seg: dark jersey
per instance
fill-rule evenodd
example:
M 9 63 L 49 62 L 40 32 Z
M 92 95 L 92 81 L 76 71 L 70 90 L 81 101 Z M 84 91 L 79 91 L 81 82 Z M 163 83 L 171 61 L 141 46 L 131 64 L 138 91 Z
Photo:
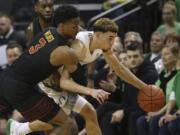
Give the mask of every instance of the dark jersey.
M 45 32 L 40 32 L 34 39 L 30 48 L 21 55 L 19 59 L 15 61 L 13 65 L 9 68 L 9 73 L 13 73 L 13 77 L 27 83 L 31 85 L 34 85 L 48 77 L 51 73 L 55 71 L 58 67 L 51 65 L 50 60 L 50 56 L 52 51 L 58 47 L 62 45 L 66 45 L 67 41 L 67 39 L 63 38 L 57 31 L 55 28 L 49 28 L 44 31 Z
M 34 19 L 33 22 L 33 36 L 35 36 L 40 32 L 42 32 L 42 29 L 39 22 L 39 18 L 38 17 Z

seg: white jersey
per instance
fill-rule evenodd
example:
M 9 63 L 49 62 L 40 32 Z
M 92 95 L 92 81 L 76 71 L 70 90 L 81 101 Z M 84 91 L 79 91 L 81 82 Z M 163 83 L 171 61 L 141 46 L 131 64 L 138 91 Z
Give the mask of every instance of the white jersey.
M 102 50 L 100 49 L 93 50 L 95 51 L 91 54 L 89 47 L 90 43 L 90 40 L 93 34 L 93 32 L 91 31 L 81 31 L 83 32 L 79 32 L 76 37 L 76 39 L 80 40 L 82 42 L 86 49 L 85 54 L 83 60 L 80 61 L 80 64 L 86 64 L 90 63 L 94 61 L 102 54 Z

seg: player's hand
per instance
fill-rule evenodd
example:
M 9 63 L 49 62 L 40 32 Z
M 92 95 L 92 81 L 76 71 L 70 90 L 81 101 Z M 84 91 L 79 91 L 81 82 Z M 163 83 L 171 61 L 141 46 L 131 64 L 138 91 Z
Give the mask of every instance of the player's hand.
M 121 122 L 124 116 L 124 111 L 123 110 L 119 110 L 117 111 L 112 114 L 111 123 Z
M 103 90 L 99 89 L 94 89 L 96 90 L 92 90 L 90 93 L 90 95 L 94 98 L 100 103 L 102 104 L 105 100 L 107 100 L 110 94 L 110 93 L 107 92 Z
M 147 122 L 149 122 L 151 118 L 155 116 L 160 115 L 160 113 L 158 112 L 149 112 L 146 117 Z

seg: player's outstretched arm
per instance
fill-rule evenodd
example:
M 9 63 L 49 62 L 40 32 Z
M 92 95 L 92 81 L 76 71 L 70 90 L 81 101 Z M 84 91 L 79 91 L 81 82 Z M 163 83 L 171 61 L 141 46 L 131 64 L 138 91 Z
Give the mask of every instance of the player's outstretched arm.
M 113 54 L 111 50 L 109 50 L 103 53 L 106 61 L 109 65 L 115 72 L 120 78 L 134 86 L 139 89 L 141 89 L 145 87 L 146 87 L 147 84 L 146 84 L 139 79 L 128 69 L 122 64 L 120 63 L 114 54 Z
M 101 103 L 108 98 L 109 94 L 110 93 L 103 91 L 105 90 L 97 89 L 98 90 L 86 87 L 83 86 L 78 84 L 71 79 L 70 76 L 69 72 L 65 69 L 62 74 L 61 77 L 60 82 L 60 86 L 62 89 L 76 93 L 81 93 L 79 94 L 87 95 L 91 96 L 97 100 Z

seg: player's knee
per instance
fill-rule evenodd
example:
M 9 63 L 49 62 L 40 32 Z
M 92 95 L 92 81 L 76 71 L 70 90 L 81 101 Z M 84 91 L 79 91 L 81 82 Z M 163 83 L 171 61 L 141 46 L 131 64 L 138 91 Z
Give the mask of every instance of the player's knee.
M 83 112 L 82 116 L 83 114 L 83 118 L 84 116 L 86 120 L 92 120 L 92 121 L 96 120 L 97 116 L 96 110 L 94 108 L 91 104 L 87 103 L 84 107 L 82 111 Z

